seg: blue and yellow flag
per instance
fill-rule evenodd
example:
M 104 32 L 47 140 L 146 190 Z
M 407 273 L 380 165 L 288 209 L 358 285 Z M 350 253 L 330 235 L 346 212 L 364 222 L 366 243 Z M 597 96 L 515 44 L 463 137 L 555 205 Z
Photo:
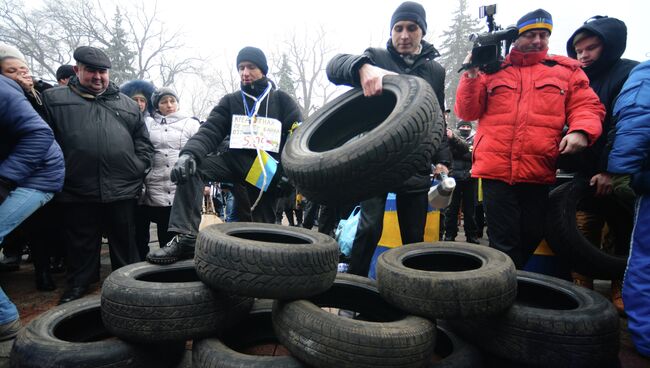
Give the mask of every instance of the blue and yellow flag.
M 268 188 L 277 170 L 278 162 L 266 152 L 263 150 L 259 150 L 258 155 L 250 168 L 245 180 L 263 191 L 267 191 Z M 264 175 L 260 161 L 260 157 L 266 173 L 266 183 L 264 183 Z

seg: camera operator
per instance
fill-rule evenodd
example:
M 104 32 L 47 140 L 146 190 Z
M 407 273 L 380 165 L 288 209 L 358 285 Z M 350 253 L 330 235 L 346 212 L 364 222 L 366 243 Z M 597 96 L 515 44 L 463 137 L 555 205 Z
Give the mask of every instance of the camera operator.
M 490 246 L 504 252 L 510 256 L 519 270 L 523 267 L 543 236 L 543 226 L 549 186 L 555 182 L 556 161 L 559 155 L 577 152 L 594 143 L 601 133 L 601 125 L 605 112 L 578 62 L 570 58 L 546 54 L 553 25 L 551 15 L 542 8 L 524 15 L 517 23 L 518 34 L 512 49 L 495 73 L 485 74 L 473 66 L 462 75 L 457 92 L 455 110 L 458 117 L 466 121 L 479 120 L 477 133 L 474 140 L 474 162 L 471 175 L 482 180 Z M 562 129 L 568 123 L 568 133 L 562 138 Z M 471 55 L 465 62 L 471 63 Z

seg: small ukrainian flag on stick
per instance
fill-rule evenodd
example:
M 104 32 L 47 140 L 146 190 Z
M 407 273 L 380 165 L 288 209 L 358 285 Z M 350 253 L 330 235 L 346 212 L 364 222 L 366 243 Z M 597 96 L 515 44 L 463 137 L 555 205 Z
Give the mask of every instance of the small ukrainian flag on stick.
M 278 162 L 264 150 L 257 150 L 258 154 L 251 167 L 247 175 L 245 181 L 255 186 L 265 192 L 268 188 L 277 170 Z

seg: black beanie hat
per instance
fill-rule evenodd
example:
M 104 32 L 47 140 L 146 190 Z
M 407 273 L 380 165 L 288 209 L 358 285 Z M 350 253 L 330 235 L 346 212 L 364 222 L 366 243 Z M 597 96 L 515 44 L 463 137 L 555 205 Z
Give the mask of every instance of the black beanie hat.
M 64 64 L 66 65 L 61 65 L 56 71 L 56 79 L 57 81 L 71 77 L 75 75 L 75 73 L 72 65 Z
M 390 26 L 392 31 L 394 24 L 400 21 L 412 21 L 416 23 L 422 29 L 423 35 L 426 34 L 427 28 L 426 18 L 426 14 L 425 10 L 421 4 L 415 2 L 407 1 L 398 6 L 392 16 Z
M 246 61 L 252 62 L 254 64 L 262 71 L 263 75 L 267 75 L 268 69 L 267 60 L 262 50 L 258 48 L 249 46 L 244 48 L 239 51 L 236 61 L 237 68 L 241 62 Z
M 535 29 L 543 29 L 548 30 L 551 34 L 553 26 L 552 18 L 551 14 L 546 11 L 542 9 L 538 9 L 528 13 L 522 17 L 517 21 L 517 27 L 519 31 L 519 35 L 527 31 Z

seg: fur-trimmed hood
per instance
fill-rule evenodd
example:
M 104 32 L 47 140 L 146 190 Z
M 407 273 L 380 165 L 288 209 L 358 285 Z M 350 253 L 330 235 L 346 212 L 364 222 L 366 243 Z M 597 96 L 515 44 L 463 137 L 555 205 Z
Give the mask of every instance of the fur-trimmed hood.
M 153 116 L 155 109 L 151 100 L 152 95 L 156 89 L 154 85 L 150 82 L 143 80 L 132 80 L 126 82 L 120 86 L 120 91 L 130 97 L 132 97 L 136 94 L 139 93 L 143 94 L 146 99 L 147 103 L 147 110 L 151 116 Z

